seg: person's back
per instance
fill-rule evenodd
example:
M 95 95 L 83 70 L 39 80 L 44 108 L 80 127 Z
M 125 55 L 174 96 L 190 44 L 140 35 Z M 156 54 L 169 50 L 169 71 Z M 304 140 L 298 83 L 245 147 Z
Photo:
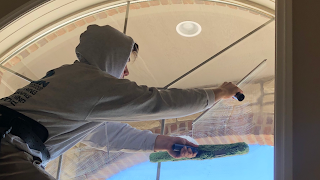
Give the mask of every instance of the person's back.
M 0 100 L 0 104 L 15 110 L 43 124 L 49 130 L 49 137 L 45 144 L 50 152 L 52 158 L 54 158 L 71 147 L 77 142 L 85 137 L 91 131 L 104 121 L 103 119 L 98 120 L 94 120 L 90 117 L 95 110 L 95 107 L 106 95 L 110 100 L 111 105 L 107 103 L 103 105 L 105 109 L 104 115 L 108 114 L 112 115 L 113 110 L 116 99 L 111 100 L 115 90 L 119 92 L 113 84 L 120 76 L 126 64 L 129 59 L 130 53 L 134 44 L 133 40 L 109 26 L 100 27 L 98 26 L 89 26 L 87 31 L 81 35 L 81 41 L 76 50 L 79 60 L 70 65 L 65 65 L 50 71 L 42 79 L 32 82 L 28 85 L 18 90 L 9 97 L 5 97 Z M 107 113 L 106 106 L 110 106 L 111 113 Z M 114 45 L 119 45 L 123 48 L 113 49 Z M 60 142 L 57 146 L 57 141 Z M 58 154 L 53 152 L 59 152 Z

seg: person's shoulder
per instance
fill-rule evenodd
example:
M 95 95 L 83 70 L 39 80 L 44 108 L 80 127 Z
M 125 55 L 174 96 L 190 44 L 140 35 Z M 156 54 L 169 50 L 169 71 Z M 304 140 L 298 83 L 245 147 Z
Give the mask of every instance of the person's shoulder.
M 102 77 L 114 79 L 119 79 L 117 78 L 116 78 L 108 73 L 92 65 L 84 63 L 77 61 L 76 61 L 72 64 L 68 66 L 78 69 L 81 69 L 85 71 L 87 75 L 88 74 L 92 74 L 90 73 L 96 74 Z
M 84 63 L 80 62 L 76 60 L 77 61 L 73 61 L 75 62 L 71 64 L 65 64 L 59 67 L 60 68 L 67 68 L 82 69 L 88 69 L 97 70 L 95 71 L 100 70 L 94 66 Z

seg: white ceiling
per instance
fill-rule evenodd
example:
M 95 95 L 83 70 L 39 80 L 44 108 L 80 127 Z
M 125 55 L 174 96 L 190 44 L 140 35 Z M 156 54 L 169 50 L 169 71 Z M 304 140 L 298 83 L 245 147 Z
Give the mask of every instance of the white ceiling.
M 167 7 L 161 6 L 132 11 L 131 10 L 128 25 L 127 34 L 133 37 L 139 45 L 141 50 L 139 57 L 134 63 L 129 63 L 129 70 L 131 70 L 129 78 L 141 84 L 145 84 L 158 87 L 163 87 L 234 42 L 256 28 L 269 20 L 269 19 L 238 9 L 239 10 L 218 6 L 208 6 L 195 4 L 190 6 L 182 5 L 171 5 Z M 264 59 L 272 57 L 269 61 L 274 61 L 274 35 L 274 22 L 273 25 L 263 28 L 259 34 L 251 37 L 238 44 L 237 46 L 225 52 L 220 56 L 208 64 L 201 68 L 199 76 L 189 75 L 194 79 L 174 87 L 193 87 L 206 85 L 219 83 L 225 80 L 230 81 L 240 79 Z M 183 37 L 178 34 L 175 29 L 176 25 L 181 22 L 188 20 L 198 22 L 202 27 L 202 31 L 197 37 Z M 227 71 L 234 72 L 226 76 L 222 75 Z M 275 62 L 270 62 L 270 69 Z M 243 66 L 233 67 L 243 63 Z M 212 75 L 220 74 L 216 78 Z
M 275 70 L 275 22 L 273 22 L 241 42 L 228 50 L 205 65 L 184 78 L 176 83 L 172 87 L 186 88 L 195 87 L 201 87 L 220 84 L 226 81 L 239 81 L 265 59 L 267 59 L 266 67 L 256 76 L 265 77 L 274 76 Z

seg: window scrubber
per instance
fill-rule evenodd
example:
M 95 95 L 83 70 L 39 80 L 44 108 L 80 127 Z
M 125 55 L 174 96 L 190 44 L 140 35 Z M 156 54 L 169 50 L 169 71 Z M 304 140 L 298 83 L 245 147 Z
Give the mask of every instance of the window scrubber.
M 151 163 L 152 162 L 162 162 L 173 161 L 194 160 L 201 160 L 212 159 L 221 157 L 225 157 L 239 155 L 247 154 L 249 151 L 249 147 L 246 143 L 242 142 L 238 143 L 229 144 L 215 145 L 201 145 L 200 144 L 198 148 L 192 148 L 193 152 L 198 152 L 195 158 L 186 158 L 176 159 L 169 155 L 168 152 L 159 152 L 151 153 L 149 157 Z M 180 149 L 185 145 L 175 145 L 177 144 L 173 145 L 173 149 Z

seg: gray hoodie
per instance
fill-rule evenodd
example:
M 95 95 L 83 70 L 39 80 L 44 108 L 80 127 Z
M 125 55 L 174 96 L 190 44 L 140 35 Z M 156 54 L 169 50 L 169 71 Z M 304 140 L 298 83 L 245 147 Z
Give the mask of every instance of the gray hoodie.
M 127 63 L 134 44 L 133 39 L 109 26 L 90 25 L 80 37 L 80 44 L 75 48 L 79 60 L 72 64 L 59 67 L 48 72 L 46 76 L 16 91 L 13 95 L 1 99 L 0 104 L 7 106 L 39 122 L 48 129 L 49 136 L 45 144 L 49 151 L 52 159 L 57 157 L 81 141 L 92 147 L 109 151 L 153 151 L 155 140 L 157 136 L 149 131 L 143 131 L 135 129 L 120 121 L 134 121 L 155 120 L 182 117 L 202 111 L 212 106 L 214 102 L 214 94 L 212 90 L 204 89 L 179 89 L 159 90 L 155 88 L 144 86 L 138 86 L 135 82 L 125 79 L 119 79 Z M 40 153 L 31 149 L 19 138 L 10 134 L 6 137 L 7 141 L 36 156 L 41 157 Z

